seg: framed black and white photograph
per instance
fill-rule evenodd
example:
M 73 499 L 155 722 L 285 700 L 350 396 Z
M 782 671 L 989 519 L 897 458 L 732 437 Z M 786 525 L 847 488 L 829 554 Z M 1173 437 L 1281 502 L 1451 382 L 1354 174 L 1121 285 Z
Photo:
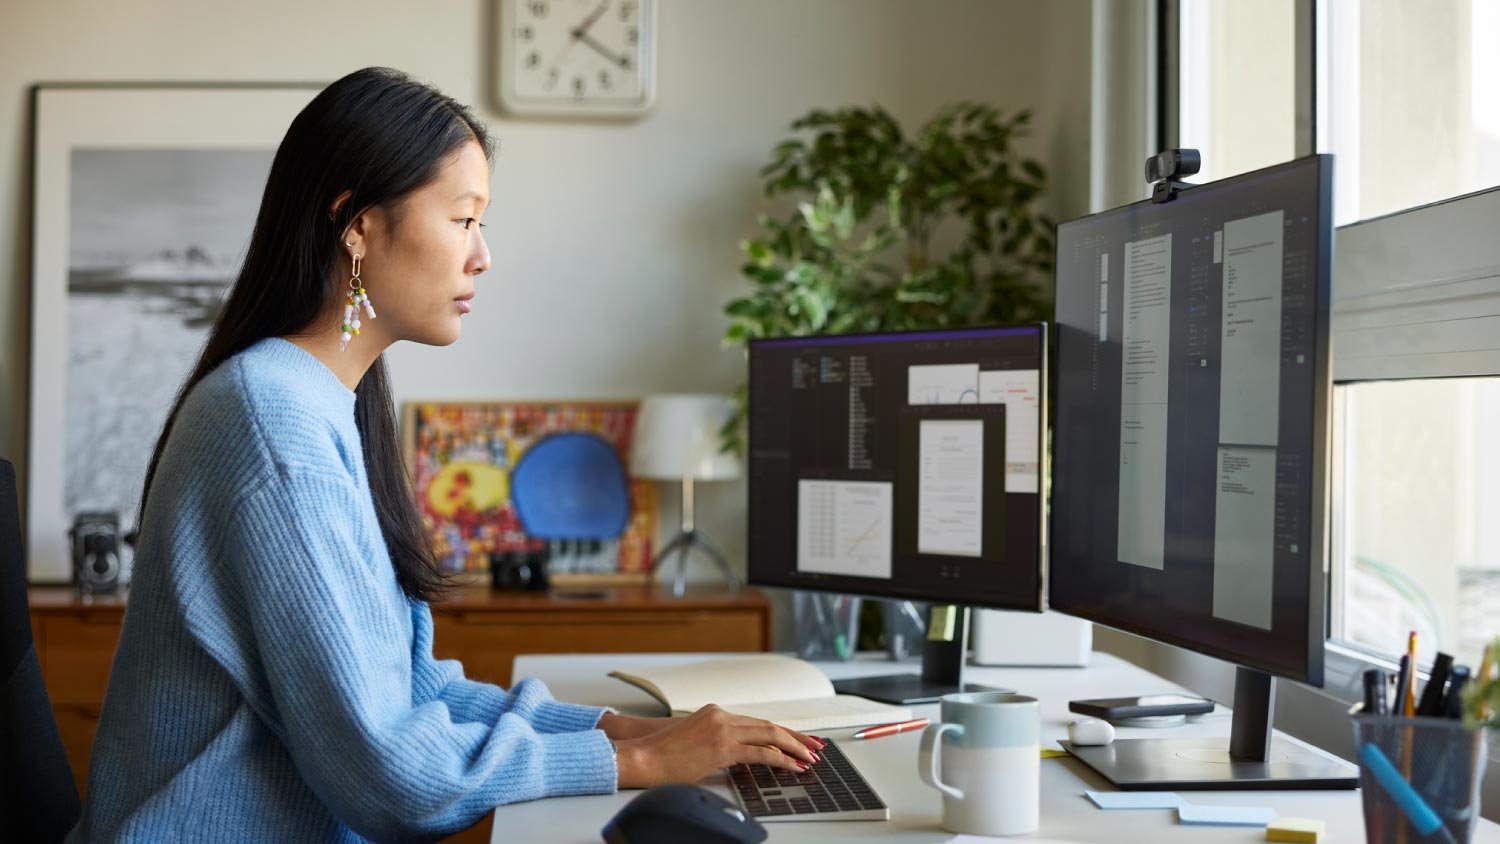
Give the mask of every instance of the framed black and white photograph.
M 243 260 L 275 150 L 290 123 L 322 85 L 117 84 L 42 84 L 33 88 L 34 182 L 27 536 L 29 581 L 59 583 L 73 579 L 69 531 L 80 513 L 114 514 L 121 536 L 134 529 L 147 464 L 172 401 L 195 361 Z M 128 580 L 129 547 L 120 562 Z

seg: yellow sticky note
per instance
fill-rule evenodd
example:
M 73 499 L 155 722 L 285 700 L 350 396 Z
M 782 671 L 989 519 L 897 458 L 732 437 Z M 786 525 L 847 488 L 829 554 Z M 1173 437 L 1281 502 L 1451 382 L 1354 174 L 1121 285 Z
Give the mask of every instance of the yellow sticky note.
M 947 642 L 955 639 L 956 622 L 958 611 L 956 607 L 951 605 L 935 606 L 931 606 L 929 627 L 927 633 L 927 640 Z
M 1309 844 L 1318 844 L 1325 830 L 1325 822 L 1321 820 L 1282 817 L 1277 819 L 1266 827 L 1266 842 L 1305 842 Z
M 1069 756 L 1069 754 L 1065 751 L 1047 748 L 1040 748 L 1040 758 L 1046 759 Z

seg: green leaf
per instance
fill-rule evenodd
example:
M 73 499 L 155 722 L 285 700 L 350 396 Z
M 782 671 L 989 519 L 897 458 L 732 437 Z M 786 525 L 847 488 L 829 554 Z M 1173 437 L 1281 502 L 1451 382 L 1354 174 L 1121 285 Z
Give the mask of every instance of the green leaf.
M 802 311 L 807 317 L 808 322 L 815 331 L 822 330 L 827 320 L 827 307 L 822 298 L 815 293 L 807 291 L 800 296 L 799 301 Z
M 855 217 L 853 203 L 851 198 L 846 197 L 834 218 L 835 229 L 840 239 L 846 240 L 851 236 L 855 222 Z
M 775 254 L 770 244 L 762 240 L 742 240 L 741 248 L 752 262 L 761 266 L 767 266 L 775 260 Z
M 754 315 L 757 309 L 756 303 L 752 299 L 742 298 L 733 300 L 724 308 L 724 313 L 729 316 L 736 317 L 750 317 Z
M 828 221 L 818 206 L 808 202 L 801 202 L 798 206 L 807 227 L 814 232 L 825 232 L 828 228 Z

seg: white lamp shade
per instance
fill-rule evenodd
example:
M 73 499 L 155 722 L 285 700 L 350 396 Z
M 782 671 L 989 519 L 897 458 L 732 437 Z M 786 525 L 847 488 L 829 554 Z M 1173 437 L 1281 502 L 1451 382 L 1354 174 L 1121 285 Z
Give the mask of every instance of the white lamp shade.
M 732 414 L 732 407 L 726 396 L 711 395 L 660 395 L 648 397 L 641 402 L 636 419 L 630 462 L 632 475 L 639 478 L 659 480 L 728 480 L 739 476 L 740 466 L 736 454 L 721 452 L 720 429 Z

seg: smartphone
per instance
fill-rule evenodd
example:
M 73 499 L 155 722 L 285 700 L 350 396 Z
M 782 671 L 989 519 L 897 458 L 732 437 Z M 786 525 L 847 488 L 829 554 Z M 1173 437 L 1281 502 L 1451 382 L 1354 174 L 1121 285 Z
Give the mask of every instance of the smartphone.
M 1119 698 L 1075 700 L 1069 702 L 1069 711 L 1107 720 L 1113 720 L 1172 715 L 1197 715 L 1211 713 L 1215 707 L 1214 701 L 1187 696 L 1166 694 Z

